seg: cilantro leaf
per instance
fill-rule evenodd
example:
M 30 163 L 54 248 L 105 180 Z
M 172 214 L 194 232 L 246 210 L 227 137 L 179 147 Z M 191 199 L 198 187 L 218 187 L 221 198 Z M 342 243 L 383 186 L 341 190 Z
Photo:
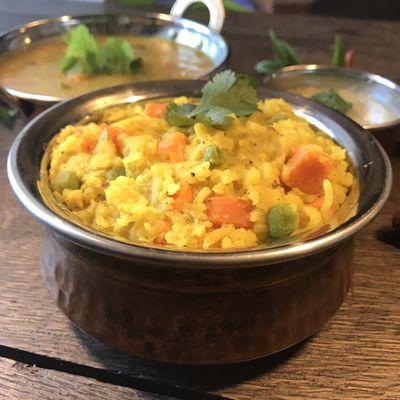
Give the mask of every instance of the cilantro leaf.
M 290 65 L 294 65 L 302 63 L 301 62 L 300 58 L 297 54 L 294 48 L 286 42 L 278 38 L 273 30 L 269 30 L 269 36 L 272 48 L 275 55 L 280 64 Z
M 195 120 L 187 116 L 196 106 L 191 104 L 186 104 L 179 106 L 176 103 L 170 102 L 167 107 L 166 111 L 165 118 L 167 122 L 170 126 L 182 127 L 186 127 L 194 125 Z
M 255 66 L 256 71 L 263 74 L 271 74 L 284 67 L 293 65 L 297 65 L 302 63 L 301 59 L 294 48 L 286 42 L 278 38 L 273 30 L 270 29 L 268 33 L 271 47 L 274 55 L 274 59 L 265 59 L 258 62 Z M 335 35 L 334 46 L 331 63 L 333 66 L 342 67 L 351 67 L 353 63 L 354 53 L 354 49 L 345 54 L 341 39 L 339 35 Z
M 239 83 L 244 83 L 251 88 L 256 89 L 258 84 L 256 79 L 253 77 L 246 74 L 240 73 L 238 74 L 236 74 L 237 79 L 236 83 L 241 82 Z M 257 100 L 258 102 L 258 98 L 257 96 Z
M 10 108 L 6 106 L 0 105 L 0 123 L 9 129 L 12 129 L 14 125 L 16 117 L 16 111 L 11 109 Z
M 280 63 L 276 60 L 264 59 L 266 60 L 262 60 L 255 65 L 255 70 L 260 73 L 265 74 L 271 74 L 276 71 L 283 67 L 281 63 Z
M 339 35 L 335 35 L 334 45 L 334 49 L 332 57 L 332 62 L 331 62 L 333 66 L 342 67 L 346 66 L 345 65 L 345 56 L 343 47 L 341 39 Z
M 190 113 L 190 117 L 194 117 L 197 113 L 203 113 L 224 101 L 223 98 L 229 90 L 236 82 L 236 77 L 233 71 L 230 70 L 226 70 L 216 75 L 208 82 L 205 85 L 202 89 L 202 96 L 199 105 Z
M 219 107 L 214 107 L 207 112 L 206 116 L 211 120 L 214 125 L 220 126 L 224 126 L 230 123 L 230 116 L 232 112 L 229 108 Z
M 202 96 L 200 105 L 200 109 L 202 104 L 211 104 L 212 101 L 216 102 L 218 101 L 217 97 L 226 92 L 236 83 L 236 77 L 234 72 L 230 70 L 226 70 L 216 75 L 203 87 L 202 92 Z
M 261 73 L 272 73 L 282 68 L 287 66 L 300 64 L 302 63 L 301 59 L 294 48 L 285 41 L 278 38 L 273 30 L 269 30 L 269 37 L 272 50 L 274 54 L 274 59 L 269 59 L 263 60 L 257 63 L 255 67 L 256 70 Z
M 228 94 L 233 102 L 231 102 L 230 107 L 231 111 L 238 116 L 245 116 L 251 114 L 257 110 L 258 97 L 257 95 L 255 82 L 249 77 L 244 75 L 239 75 L 233 87 L 229 90 Z M 229 104 L 227 103 L 225 107 Z
M 136 56 L 134 50 L 131 45 L 127 41 L 120 38 L 114 37 L 109 37 L 105 42 L 101 49 L 105 62 L 104 71 L 108 73 L 129 74 L 135 71 L 140 65 L 140 58 Z
M 78 73 L 91 74 L 100 73 L 104 65 L 104 60 L 99 47 L 94 37 L 90 33 L 88 29 L 85 25 L 80 25 L 68 33 L 65 40 L 68 46 L 65 54 L 61 62 L 60 67 L 63 72 L 66 72 L 72 69 L 74 73 Z
M 202 113 L 197 114 L 193 119 L 187 116 L 197 107 L 193 104 L 187 103 L 179 106 L 175 103 L 172 102 L 168 104 L 165 116 L 166 120 L 170 126 L 183 127 L 192 127 L 196 123 L 201 123 L 207 126 L 212 126 L 213 122 L 206 114 Z
M 195 116 L 195 123 L 201 123 L 206 126 L 211 126 L 213 125 L 213 121 L 212 120 L 209 116 L 204 113 L 200 113 Z
M 202 92 L 202 96 L 198 105 L 185 104 L 181 106 L 171 103 L 168 105 L 165 118 L 170 125 L 184 127 L 194 125 L 197 121 L 209 126 L 228 126 L 231 121 L 231 114 L 242 116 L 250 115 L 257 110 L 258 99 L 254 81 L 244 75 L 238 75 L 228 69 L 218 74 L 203 87 Z
M 249 115 L 257 110 L 257 105 L 258 99 L 254 83 L 248 78 L 242 75 L 237 75 L 230 70 L 226 70 L 218 74 L 202 88 L 202 96 L 199 104 L 192 112 L 189 116 L 194 116 L 199 113 L 203 112 L 212 119 L 209 114 L 215 114 L 212 109 L 221 108 L 228 110 L 230 114 L 235 114 L 239 116 L 245 115 Z M 218 113 L 221 114 L 221 109 Z
M 103 46 L 99 45 L 94 36 L 90 33 L 88 28 L 84 25 L 79 25 L 67 34 L 66 41 L 68 46 L 66 52 L 61 61 L 60 65 L 60 69 L 65 73 L 93 75 L 94 74 L 127 74 L 134 73 L 140 65 L 140 58 L 136 56 L 135 51 L 128 41 L 121 38 L 109 37 L 105 42 Z
M 333 89 L 329 89 L 317 93 L 312 96 L 311 99 L 328 106 L 340 112 L 345 113 L 349 111 L 352 107 L 352 103 L 346 101 Z

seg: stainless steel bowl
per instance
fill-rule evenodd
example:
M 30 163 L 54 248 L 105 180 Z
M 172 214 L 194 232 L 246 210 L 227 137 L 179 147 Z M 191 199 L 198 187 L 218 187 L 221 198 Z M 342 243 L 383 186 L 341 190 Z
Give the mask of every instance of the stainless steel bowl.
M 134 15 L 99 15 L 65 16 L 35 21 L 18 27 L 0 34 L 0 57 L 10 52 L 19 51 L 26 49 L 33 44 L 50 37 L 63 35 L 69 30 L 79 24 L 86 24 L 94 34 L 149 36 L 165 38 L 201 51 L 213 61 L 213 68 L 204 75 L 208 75 L 224 63 L 228 54 L 228 47 L 224 39 L 219 33 L 222 28 L 225 16 L 222 0 L 198 0 L 208 7 L 210 16 L 209 27 L 188 19 L 182 18 L 183 13 L 195 1 L 191 0 L 177 0 L 171 10 L 171 15 L 135 11 Z M 32 92 L 22 92 L 9 87 L 1 88 L 9 95 L 8 100 L 13 98 L 16 100 L 21 99 L 47 106 L 66 99 L 42 95 Z
M 257 264 L 273 263 L 306 255 L 330 247 L 351 236 L 369 222 L 376 216 L 389 194 L 392 176 L 390 163 L 386 155 L 372 135 L 346 117 L 324 106 L 291 94 L 261 88 L 259 92 L 260 98 L 279 97 L 285 99 L 294 107 L 296 114 L 300 115 L 325 132 L 346 149 L 359 184 L 352 193 L 352 201 L 357 197 L 356 215 L 328 234 L 312 240 L 302 242 L 295 237 L 271 244 L 261 245 L 257 249 L 249 251 L 209 253 L 180 251 L 172 251 L 160 249 L 149 251 L 146 247 L 127 244 L 96 235 L 56 214 L 45 205 L 38 191 L 36 182 L 39 178 L 39 168 L 45 144 L 63 127 L 70 123 L 81 119 L 93 111 L 112 105 L 156 98 L 186 95 L 199 95 L 204 82 L 185 80 L 183 81 L 165 81 L 131 84 L 113 87 L 86 94 L 55 106 L 40 115 L 27 125 L 17 137 L 10 151 L 8 167 L 10 181 L 21 202 L 40 220 L 60 233 L 97 251 L 148 259 L 152 262 L 170 260 L 190 263 L 198 265 L 215 264 Z M 354 207 L 352 202 L 348 208 Z
M 373 114 L 377 111 L 373 104 L 379 104 L 391 111 L 385 119 L 379 123 L 360 123 L 365 129 L 372 130 L 377 130 L 389 128 L 400 124 L 400 86 L 386 78 L 369 72 L 347 68 L 341 68 L 323 65 L 307 64 L 309 65 L 296 65 L 283 68 L 265 79 L 265 83 L 267 87 L 280 90 L 289 91 L 301 87 L 314 87 L 327 88 L 327 81 L 331 85 L 335 83 L 344 87 L 357 86 L 363 99 L 363 106 L 365 106 L 365 116 L 373 118 Z
M 167 81 L 139 83 L 100 90 L 54 106 L 37 117 L 24 128 L 11 147 L 8 159 L 8 174 L 11 185 L 20 201 L 46 228 L 42 257 L 43 276 L 50 295 L 71 320 L 91 335 L 136 356 L 169 362 L 199 364 L 221 364 L 249 360 L 273 353 L 297 343 L 317 331 L 340 306 L 350 286 L 352 266 L 352 237 L 378 214 L 389 195 L 392 179 L 391 167 L 387 156 L 373 136 L 347 118 L 326 107 L 290 94 L 263 88 L 259 90 L 259 98 L 282 97 L 294 107 L 295 112 L 323 130 L 348 151 L 359 185 L 353 193 L 358 197 L 353 216 L 337 228 L 327 233 L 313 232 L 309 235 L 241 251 L 182 251 L 123 243 L 76 225 L 48 207 L 42 199 L 37 186 L 45 145 L 66 124 L 78 121 L 91 112 L 108 105 L 184 95 L 198 96 L 204 83 L 197 81 Z

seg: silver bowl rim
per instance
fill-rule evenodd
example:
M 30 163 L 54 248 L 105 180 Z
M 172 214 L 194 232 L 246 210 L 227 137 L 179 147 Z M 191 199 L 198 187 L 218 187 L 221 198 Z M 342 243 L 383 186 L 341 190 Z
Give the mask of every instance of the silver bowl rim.
M 31 129 L 43 119 L 66 111 L 68 107 L 73 108 L 99 98 L 112 94 L 117 94 L 128 90 L 146 88 L 152 85 L 164 84 L 172 87 L 179 83 L 198 87 L 201 81 L 161 81 L 126 84 L 103 89 L 93 92 L 56 104 L 37 116 L 25 126 L 15 139 L 10 149 L 7 161 L 7 169 L 9 181 L 14 192 L 24 207 L 43 224 L 72 242 L 101 254 L 110 255 L 130 261 L 137 260 L 148 265 L 167 265 L 185 268 L 225 268 L 269 265 L 305 257 L 323 251 L 341 243 L 352 236 L 372 221 L 378 214 L 384 205 L 390 194 L 392 183 L 392 170 L 389 158 L 377 140 L 367 131 L 347 117 L 321 104 L 307 100 L 300 96 L 260 87 L 260 91 L 265 90 L 275 97 L 283 96 L 315 109 L 326 114 L 337 122 L 346 125 L 363 138 L 366 146 L 375 146 L 375 151 L 383 168 L 384 178 L 379 184 L 380 190 L 378 195 L 374 195 L 372 206 L 368 201 L 368 208 L 358 211 L 356 215 L 332 231 L 312 239 L 288 245 L 263 249 L 243 249 L 227 251 L 216 251 L 204 252 L 166 249 L 155 247 L 146 247 L 139 244 L 129 244 L 101 235 L 79 226 L 60 216 L 47 207 L 42 199 L 38 199 L 32 194 L 21 173 L 18 163 L 18 155 L 23 145 L 23 139 L 30 134 Z
M 164 13 L 160 13 L 135 10 L 134 13 L 125 14 L 111 13 L 96 13 L 92 14 L 66 15 L 55 17 L 45 18 L 18 25 L 9 29 L 0 32 L 0 43 L 9 35 L 23 33 L 27 30 L 33 28 L 43 26 L 47 24 L 60 23 L 67 21 L 94 18 L 148 18 L 177 23 L 186 28 L 190 28 L 216 38 L 222 49 L 222 55 L 219 62 L 215 63 L 213 69 L 198 78 L 203 78 L 213 73 L 222 65 L 226 62 L 229 52 L 229 48 L 227 43 L 222 34 L 213 30 L 204 24 L 182 17 L 177 17 Z M 55 103 L 71 99 L 66 99 L 58 97 L 42 95 L 37 95 L 30 93 L 9 88 L 3 88 L 8 94 L 18 99 L 34 102 L 43 105 L 51 105 Z M 5 53 L 0 52 L 0 55 L 4 55 Z
M 331 71 L 338 75 L 352 77 L 362 77 L 376 82 L 382 85 L 392 89 L 400 94 L 400 85 L 389 79 L 380 75 L 359 69 L 338 67 L 322 64 L 300 64 L 289 66 L 282 68 L 268 76 L 264 79 L 264 83 L 269 87 L 268 84 L 274 80 L 279 79 L 283 79 L 287 76 L 301 73 L 306 74 L 311 74 L 315 71 Z M 400 117 L 384 123 L 376 124 L 364 124 L 362 128 L 369 130 L 379 130 L 394 127 L 400 124 Z

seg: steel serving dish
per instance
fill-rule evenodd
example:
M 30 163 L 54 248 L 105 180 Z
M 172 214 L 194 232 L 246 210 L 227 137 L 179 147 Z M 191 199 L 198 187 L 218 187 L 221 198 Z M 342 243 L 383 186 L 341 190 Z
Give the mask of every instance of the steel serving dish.
M 308 64 L 304 65 L 296 65 L 283 68 L 265 79 L 266 86 L 275 89 L 289 91 L 294 88 L 302 86 L 322 86 L 325 80 L 331 78 L 344 82 L 349 85 L 357 84 L 364 99 L 366 104 L 375 101 L 386 104 L 393 111 L 388 119 L 378 123 L 368 123 L 362 124 L 365 129 L 372 130 L 380 130 L 390 128 L 400 124 L 400 86 L 394 82 L 376 74 L 351 68 L 341 68 L 323 65 L 313 64 Z M 366 109 L 366 113 L 372 114 L 374 111 L 373 107 Z
M 359 184 L 355 190 L 358 200 L 353 217 L 330 233 L 315 232 L 307 238 L 293 239 L 292 243 L 278 243 L 273 246 L 259 246 L 253 249 L 227 252 L 175 251 L 122 243 L 73 224 L 46 206 L 38 191 L 37 182 L 45 144 L 66 124 L 77 121 L 92 111 L 113 104 L 183 95 L 198 96 L 203 83 L 199 81 L 164 81 L 132 84 L 100 90 L 54 106 L 30 122 L 17 137 L 9 153 L 8 172 L 10 182 L 19 200 L 46 228 L 42 254 L 43 278 L 51 297 L 71 320 L 89 334 L 135 356 L 167 362 L 197 364 L 223 364 L 255 359 L 291 346 L 316 332 L 339 308 L 351 284 L 354 234 L 370 222 L 378 214 L 390 192 L 392 176 L 389 160 L 375 138 L 349 119 L 321 105 L 287 93 L 260 88 L 260 98 L 282 97 L 292 104 L 296 112 L 329 134 L 349 152 Z
M 171 15 L 166 14 L 135 11 L 130 11 L 130 15 L 99 15 L 65 16 L 35 21 L 4 32 L 0 36 L 0 56 L 11 52 L 23 50 L 44 39 L 65 34 L 70 29 L 80 24 L 86 24 L 92 33 L 100 35 L 126 35 L 159 37 L 177 42 L 201 51 L 213 60 L 214 67 L 205 74 L 210 74 L 224 63 L 228 54 L 228 47 L 225 40 L 220 34 L 225 16 L 222 0 L 197 0 L 208 7 L 210 18 L 209 27 L 188 19 L 181 17 L 190 5 L 196 1 L 192 0 L 177 0 L 171 10 Z M 12 101 L 16 107 L 21 108 L 18 102 L 20 100 L 32 102 L 43 106 L 48 106 L 65 99 L 57 97 L 41 95 L 33 92 L 25 92 L 16 90 L 9 87 L 3 87 L 8 102 Z

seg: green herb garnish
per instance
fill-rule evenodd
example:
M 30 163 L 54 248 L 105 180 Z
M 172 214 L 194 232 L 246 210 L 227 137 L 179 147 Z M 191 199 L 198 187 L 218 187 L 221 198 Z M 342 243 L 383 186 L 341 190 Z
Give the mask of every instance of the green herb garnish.
M 136 72 L 140 64 L 140 58 L 136 56 L 133 48 L 129 42 L 123 39 L 114 37 L 109 37 L 101 47 L 93 35 L 91 35 L 88 29 L 85 25 L 79 25 L 67 34 L 66 41 L 68 46 L 65 54 L 60 63 L 60 69 L 65 73 L 92 75 L 95 74 L 130 74 Z
M 255 65 L 255 68 L 259 73 L 270 74 L 284 67 L 288 66 L 301 64 L 302 62 L 295 49 L 286 42 L 280 39 L 278 39 L 273 30 L 269 30 L 269 36 L 271 45 L 274 55 L 274 59 L 266 59 L 259 62 Z M 354 55 L 354 49 L 350 50 L 345 54 L 341 39 L 339 35 L 335 35 L 334 47 L 331 64 L 338 67 L 350 67 L 353 65 Z
M 165 118 L 169 125 L 173 126 L 182 127 L 189 127 L 194 125 L 195 121 L 188 116 L 196 107 L 194 104 L 184 104 L 179 106 L 171 101 L 167 107 L 166 111 Z
M 334 49 L 331 62 L 333 66 L 342 67 L 346 66 L 345 65 L 345 55 L 343 47 L 340 36 L 336 34 L 334 42 Z
M 311 99 L 316 101 L 343 113 L 347 112 L 352 108 L 352 103 L 346 101 L 333 89 L 331 88 L 317 93 L 312 96 Z
M 258 72 L 263 73 L 272 73 L 282 68 L 287 66 L 300 64 L 302 62 L 295 49 L 286 42 L 282 40 L 277 37 L 273 30 L 269 30 L 269 37 L 271 45 L 274 55 L 274 59 L 269 59 L 263 60 L 256 64 L 255 68 Z
M 198 105 L 186 104 L 179 106 L 174 103 L 169 103 L 165 118 L 169 125 L 180 127 L 188 127 L 200 122 L 210 126 L 226 126 L 230 124 L 231 120 L 230 114 L 235 114 L 237 117 L 250 115 L 257 110 L 258 99 L 255 87 L 255 83 L 248 77 L 244 75 L 238 75 L 228 69 L 216 75 L 202 88 L 202 96 Z
M 12 129 L 14 125 L 16 117 L 16 111 L 13 110 L 6 106 L 0 105 L 0 123 L 9 129 Z
M 109 37 L 105 42 L 102 48 L 102 50 L 105 60 L 105 72 L 109 74 L 130 74 L 136 72 L 141 63 L 141 59 L 135 55 L 134 49 L 131 44 L 127 41 L 123 39 L 116 37 Z
M 104 64 L 100 50 L 96 40 L 90 33 L 87 27 L 83 25 L 79 25 L 67 34 L 65 40 L 68 46 L 65 54 L 61 61 L 60 67 L 63 72 L 68 72 L 90 74 L 99 73 Z

